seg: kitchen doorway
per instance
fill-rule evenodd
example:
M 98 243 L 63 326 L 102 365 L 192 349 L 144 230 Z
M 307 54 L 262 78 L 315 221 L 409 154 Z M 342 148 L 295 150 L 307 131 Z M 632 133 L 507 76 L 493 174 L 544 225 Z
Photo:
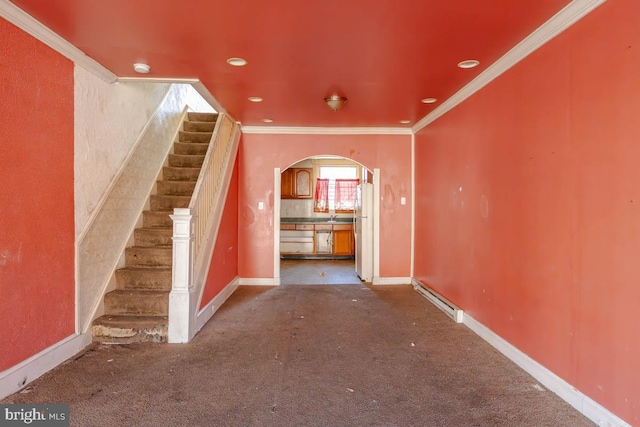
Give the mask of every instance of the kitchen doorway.
M 368 248 L 357 247 L 356 243 L 354 210 L 348 211 L 344 208 L 344 196 L 339 201 L 339 205 L 334 204 L 326 209 L 317 209 L 316 201 L 317 179 L 327 179 L 321 172 L 321 167 L 351 167 L 358 168 L 357 178 L 375 187 L 379 179 L 379 170 L 370 171 L 364 166 L 345 158 L 330 156 L 320 156 L 302 160 L 291 165 L 283 171 L 278 168 L 274 169 L 274 266 L 274 284 L 354 284 L 363 282 L 356 271 L 356 258 L 370 252 L 374 273 L 378 264 L 379 247 L 375 244 L 378 227 L 377 214 L 379 210 L 379 203 L 375 203 L 368 220 L 372 223 L 371 231 L 372 235 L 367 241 Z M 335 197 L 335 186 L 331 192 L 331 197 Z

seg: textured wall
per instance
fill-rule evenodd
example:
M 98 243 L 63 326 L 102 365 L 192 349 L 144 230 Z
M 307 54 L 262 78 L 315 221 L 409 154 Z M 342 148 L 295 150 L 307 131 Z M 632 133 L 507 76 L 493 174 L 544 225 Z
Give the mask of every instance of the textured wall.
M 407 135 L 280 135 L 244 134 L 241 139 L 240 154 L 239 237 L 240 241 L 239 272 L 241 278 L 273 278 L 273 246 L 274 202 L 273 171 L 276 167 L 284 169 L 302 159 L 319 155 L 335 155 L 351 159 L 371 169 L 380 168 L 381 182 L 380 227 L 380 277 L 410 277 L 411 241 L 411 137 Z M 265 202 L 265 210 L 258 210 L 258 201 Z M 406 197 L 407 205 L 400 205 L 400 197 Z
M 0 326 L 0 372 L 24 360 L 74 333 L 74 230 L 73 205 L 73 64 L 37 40 L 0 18 L 0 165 Z
M 231 282 L 238 276 L 238 162 L 236 158 L 222 217 L 218 233 L 207 279 L 206 281 L 200 308 L 204 307 L 207 304 L 216 296 Z
M 84 230 L 91 216 L 119 171 L 145 127 L 170 88 L 171 84 L 145 83 L 119 83 L 109 84 L 80 67 L 75 67 L 75 74 L 75 207 L 76 237 Z
M 159 173 L 174 140 L 175 133 L 180 125 L 183 109 L 188 105 L 198 111 L 211 111 L 211 107 L 207 107 L 199 94 L 189 85 L 173 85 L 160 104 L 149 108 L 155 112 L 148 123 L 143 126 L 143 134 L 134 136 L 130 142 L 132 150 L 125 158 L 127 164 L 114 166 L 115 179 L 101 203 L 101 208 L 94 216 L 79 239 L 77 247 L 78 259 L 78 322 L 81 329 L 86 330 L 102 298 L 107 285 Z M 122 126 L 120 114 L 101 118 L 112 122 L 115 129 Z M 91 170 L 87 163 L 78 168 L 78 163 L 85 163 L 85 158 L 76 158 L 76 169 Z M 97 169 L 101 159 L 92 159 Z M 76 140 L 76 146 L 84 144 L 85 140 Z M 85 178 L 76 176 L 76 183 Z M 100 100 L 95 99 L 96 105 L 101 105 Z M 111 95 L 106 98 L 112 100 L 116 95 Z M 119 87 L 113 87 L 113 91 L 120 91 Z M 86 88 L 82 86 L 81 91 L 86 92 Z
M 416 136 L 416 245 L 415 274 L 505 339 L 632 425 L 640 425 L 640 328 L 636 313 L 640 296 L 640 169 L 637 164 L 640 158 L 640 79 L 637 72 L 640 65 L 640 3 L 635 0 L 610 0 L 455 109 L 426 128 Z

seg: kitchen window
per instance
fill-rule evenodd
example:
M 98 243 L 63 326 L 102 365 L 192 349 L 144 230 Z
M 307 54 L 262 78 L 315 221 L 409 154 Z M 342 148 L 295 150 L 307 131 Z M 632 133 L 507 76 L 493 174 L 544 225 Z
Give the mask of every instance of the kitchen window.
M 355 193 L 356 187 L 359 182 L 358 175 L 358 168 L 355 166 L 319 166 L 318 170 L 319 174 L 316 184 L 316 194 L 314 206 L 314 211 L 319 212 L 329 212 L 348 213 L 353 212 L 355 205 Z

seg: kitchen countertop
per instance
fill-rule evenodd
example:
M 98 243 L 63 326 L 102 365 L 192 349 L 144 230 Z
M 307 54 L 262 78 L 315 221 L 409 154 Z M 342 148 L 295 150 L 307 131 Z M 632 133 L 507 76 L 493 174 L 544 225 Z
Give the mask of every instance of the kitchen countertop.
M 326 222 L 333 223 L 353 223 L 353 217 L 338 217 L 333 221 L 329 221 L 329 217 L 320 217 L 316 218 L 306 217 L 299 217 L 295 218 L 281 218 L 281 223 L 328 223 Z

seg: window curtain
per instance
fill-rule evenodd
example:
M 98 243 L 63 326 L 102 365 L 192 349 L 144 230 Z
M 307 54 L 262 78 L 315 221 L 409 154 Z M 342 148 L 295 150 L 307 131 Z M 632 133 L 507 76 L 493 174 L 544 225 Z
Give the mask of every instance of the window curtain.
M 320 179 L 320 178 L 316 180 L 316 184 L 314 204 L 314 211 L 328 213 L 329 211 L 329 179 Z
M 335 184 L 335 212 L 353 212 L 355 207 L 356 188 L 360 181 L 359 179 L 336 179 Z

